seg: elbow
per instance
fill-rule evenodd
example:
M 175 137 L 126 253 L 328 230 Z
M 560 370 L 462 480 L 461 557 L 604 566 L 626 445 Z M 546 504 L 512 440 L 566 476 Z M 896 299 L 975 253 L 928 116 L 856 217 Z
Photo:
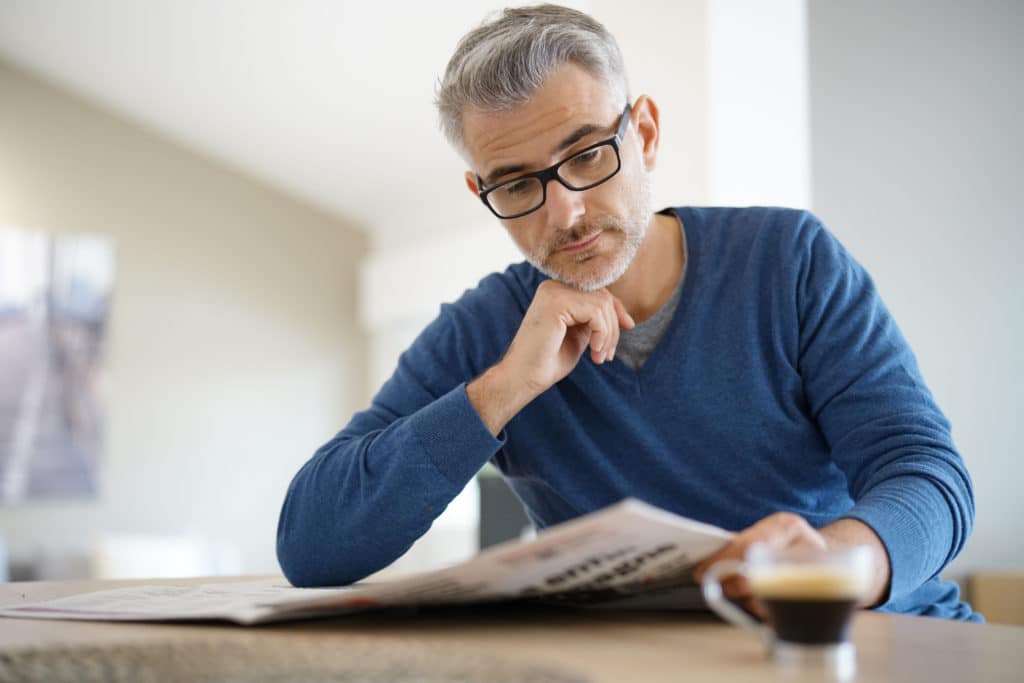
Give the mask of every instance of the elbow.
M 276 557 L 283 574 L 290 584 L 296 587 L 316 587 L 334 584 L 326 575 L 323 553 L 319 549 L 325 545 L 318 530 L 303 522 L 300 507 L 295 504 L 293 491 L 289 490 L 282 507 L 278 523 L 276 537 Z
M 361 543 L 355 538 L 334 526 L 324 527 L 318 524 L 311 524 L 290 516 L 287 499 L 278 524 L 276 540 L 276 556 L 282 572 L 291 585 L 298 587 L 313 587 L 344 586 L 355 582 L 381 568 L 374 563 L 376 558 L 367 550 L 372 546 Z
M 972 480 L 965 466 L 962 471 L 962 482 L 960 495 L 954 510 L 958 511 L 959 527 L 959 532 L 956 545 L 953 552 L 953 556 L 957 555 L 963 548 L 973 529 L 975 517 L 975 500 Z
M 337 556 L 332 558 L 317 552 L 317 545 L 301 543 L 282 542 L 279 536 L 277 547 L 277 558 L 283 574 L 292 586 L 303 588 L 347 586 L 373 573 L 374 569 L 368 569 L 361 563 L 341 562 Z
M 301 545 L 292 540 L 279 526 L 276 547 L 277 560 L 283 574 L 290 584 L 296 587 L 315 587 L 321 585 L 317 580 L 316 574 L 308 557 L 302 552 Z
M 309 552 L 303 550 L 309 546 L 298 537 L 299 535 L 291 531 L 283 511 L 277 528 L 276 549 L 277 560 L 283 574 L 290 584 L 296 587 L 313 587 L 318 585 Z
M 338 561 L 345 556 L 344 550 L 338 553 L 323 552 L 324 544 L 299 533 L 290 533 L 281 525 L 278 529 L 276 551 L 278 563 L 285 577 L 292 586 L 304 588 L 348 585 L 364 577 L 367 573 L 361 573 L 358 568 Z

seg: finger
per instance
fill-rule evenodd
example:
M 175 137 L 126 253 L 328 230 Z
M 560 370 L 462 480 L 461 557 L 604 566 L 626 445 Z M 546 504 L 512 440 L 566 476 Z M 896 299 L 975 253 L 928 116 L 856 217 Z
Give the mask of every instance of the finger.
M 824 537 L 807 522 L 803 517 L 790 513 L 776 513 L 763 520 L 763 528 L 758 529 L 758 535 L 752 535 L 747 544 L 755 542 L 765 542 L 775 549 L 781 549 L 797 545 L 809 545 L 823 549 L 828 545 Z
M 754 543 L 764 543 L 775 549 L 781 549 L 794 545 L 807 544 L 824 547 L 825 543 L 823 537 L 802 517 L 792 513 L 783 512 L 770 515 L 738 534 L 735 540 L 745 548 Z
M 604 353 L 607 347 L 610 334 L 607 321 L 600 306 L 592 303 L 589 315 L 588 326 L 591 331 L 591 336 L 590 343 L 592 360 L 596 363 L 602 362 Z
M 760 600 L 754 597 L 749 597 L 741 600 L 741 604 L 744 609 L 762 621 L 766 619 L 766 613 L 763 605 Z
M 738 534 L 726 546 L 697 565 L 694 570 L 694 574 L 695 580 L 699 582 L 703 580 L 703 576 L 710 567 L 722 560 L 731 559 L 742 560 L 746 547 Z
M 620 330 L 617 313 L 615 310 L 611 295 L 609 294 L 604 301 L 602 306 L 609 329 L 609 339 L 605 349 L 603 361 L 609 361 L 613 360 L 620 336 Z
M 563 309 L 561 315 L 562 321 L 566 328 L 566 334 L 570 328 L 579 326 L 586 328 L 588 332 L 588 339 L 593 359 L 597 363 L 597 358 L 604 345 L 607 338 L 607 324 L 599 307 L 592 302 L 586 301 L 574 301 Z
M 609 324 L 608 318 L 603 303 L 600 291 L 588 294 L 588 302 L 593 308 L 593 323 L 595 326 L 599 325 L 602 332 L 599 345 L 595 346 L 592 345 L 592 359 L 595 364 L 603 363 L 607 356 L 611 343 L 613 331 Z
M 728 545 L 712 556 L 703 561 L 695 570 L 695 575 L 699 580 L 710 566 L 716 562 L 726 559 L 742 560 L 749 546 L 755 543 L 765 543 L 775 549 L 780 549 L 796 545 L 811 545 L 822 548 L 826 546 L 826 540 L 801 517 L 792 513 L 774 513 L 735 535 Z
M 737 601 L 749 599 L 752 595 L 752 593 L 746 578 L 738 574 L 733 574 L 721 580 L 723 592 L 729 599 Z
M 568 328 L 566 340 L 570 343 L 570 348 L 577 359 L 582 356 L 590 340 L 591 333 L 588 327 L 584 325 L 578 325 Z
M 636 324 L 635 322 L 619 299 L 613 295 L 612 297 L 616 313 L 618 320 L 618 324 L 626 329 L 631 329 L 635 328 Z

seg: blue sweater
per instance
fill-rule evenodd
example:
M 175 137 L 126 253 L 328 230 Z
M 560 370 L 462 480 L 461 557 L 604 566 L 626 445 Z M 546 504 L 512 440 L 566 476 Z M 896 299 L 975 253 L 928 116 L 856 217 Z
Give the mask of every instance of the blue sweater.
M 575 369 L 513 418 L 499 438 L 493 438 L 467 399 L 466 383 L 497 362 L 513 338 L 543 276 L 525 262 L 488 277 L 442 311 L 409 348 L 368 409 L 359 413 L 300 470 L 289 488 L 279 522 L 276 552 L 288 580 L 299 586 L 347 584 L 384 567 L 406 551 L 488 460 L 500 469 L 540 530 L 632 496 L 682 515 L 731 530 L 741 529 L 776 511 L 794 511 L 818 528 L 845 516 L 861 520 L 877 532 L 888 552 L 892 570 L 891 590 L 881 610 L 977 620 L 954 586 L 936 577 L 964 545 L 974 518 L 971 478 L 952 442 L 949 425 L 923 382 L 914 357 L 866 273 L 812 214 L 792 210 L 677 208 L 686 235 L 688 260 L 682 296 L 671 324 L 647 361 L 636 371 L 617 361 L 597 367 L 585 353 Z

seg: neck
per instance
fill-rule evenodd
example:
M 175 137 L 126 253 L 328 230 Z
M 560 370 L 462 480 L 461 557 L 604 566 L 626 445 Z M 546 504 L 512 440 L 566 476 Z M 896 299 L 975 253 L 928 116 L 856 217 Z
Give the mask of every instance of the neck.
M 632 262 L 622 277 L 608 287 L 609 292 L 619 298 L 632 318 L 639 323 L 652 317 L 670 298 L 682 274 L 685 260 L 679 223 L 675 215 L 653 214 L 644 238 Z

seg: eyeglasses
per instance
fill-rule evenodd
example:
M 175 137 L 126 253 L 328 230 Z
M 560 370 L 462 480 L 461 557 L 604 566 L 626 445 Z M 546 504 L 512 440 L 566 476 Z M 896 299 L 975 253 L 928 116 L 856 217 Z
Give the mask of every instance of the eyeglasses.
M 627 104 L 619 120 L 615 134 L 612 138 L 598 142 L 583 149 L 545 169 L 511 179 L 479 192 L 480 200 L 500 219 L 511 219 L 524 216 L 537 210 L 545 204 L 547 186 L 550 181 L 555 180 L 572 191 L 583 191 L 602 184 L 617 174 L 621 167 L 620 146 L 630 121 L 631 105 Z M 483 180 L 477 175 L 478 188 L 483 186 Z

